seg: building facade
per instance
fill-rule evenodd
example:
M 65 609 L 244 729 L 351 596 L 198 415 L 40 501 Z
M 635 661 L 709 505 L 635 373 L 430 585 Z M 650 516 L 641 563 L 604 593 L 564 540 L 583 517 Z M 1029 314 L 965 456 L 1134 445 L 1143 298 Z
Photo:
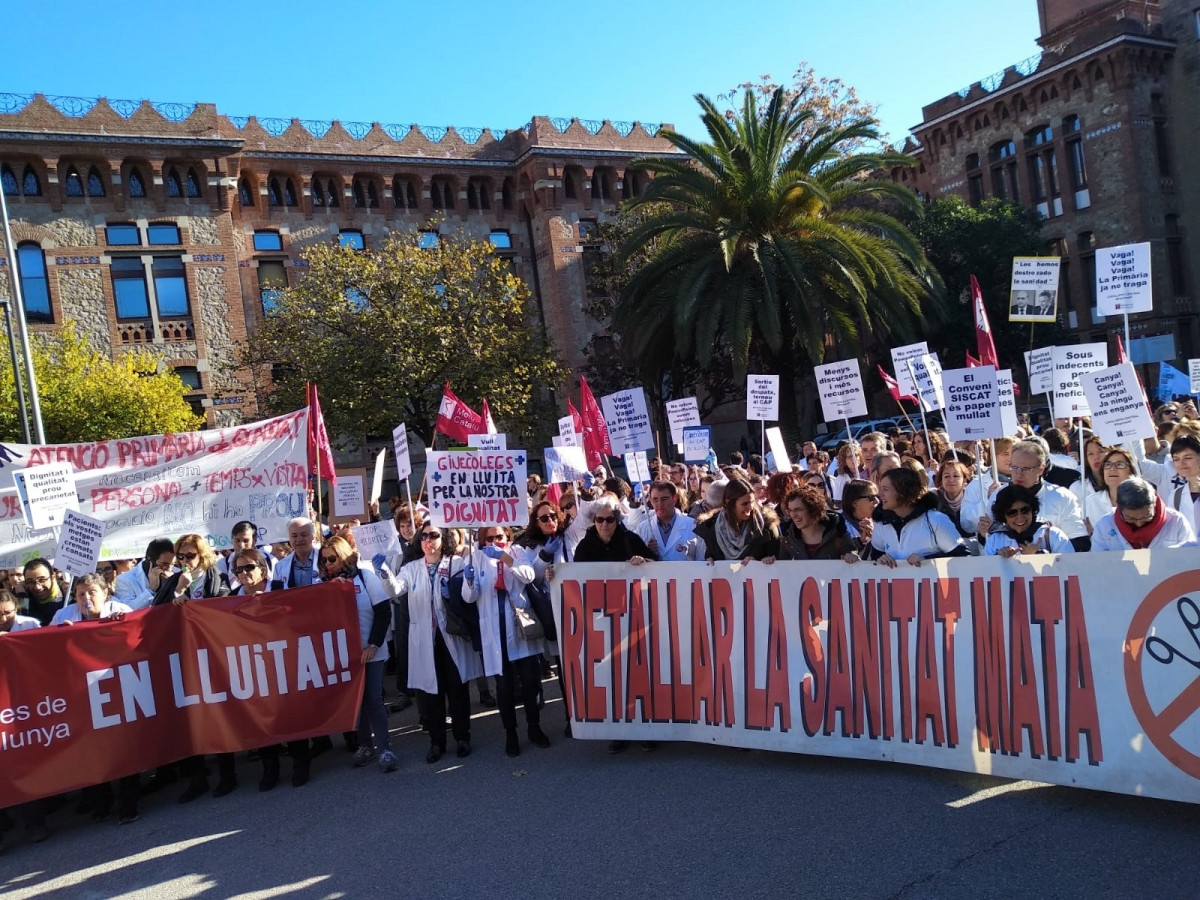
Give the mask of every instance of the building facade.
M 239 347 L 271 304 L 275 292 L 304 276 L 303 249 L 329 240 L 360 248 L 378 247 L 391 233 L 433 228 L 490 240 L 530 286 L 549 337 L 573 370 L 583 363 L 582 349 L 597 327 L 586 315 L 583 247 L 590 225 L 642 190 L 649 175 L 629 165 L 638 156 L 674 153 L 655 125 L 536 117 L 523 128 L 508 131 L 230 117 L 213 106 L 0 94 L 0 178 L 8 205 L 28 320 L 34 333 L 51 332 L 72 320 L 99 352 L 116 355 L 128 348 L 149 348 L 166 360 L 193 390 L 190 398 L 212 427 L 230 425 L 259 414 L 248 376 L 237 367 Z M 0 295 L 9 296 L 9 266 L 0 262 Z
M 1147 242 L 1151 243 L 1154 311 L 1131 317 L 1132 356 L 1136 362 L 1172 361 L 1186 370 L 1186 360 L 1200 355 L 1195 290 L 1200 269 L 1197 212 L 1200 182 L 1188 162 L 1200 133 L 1200 13 L 1193 0 L 1038 0 L 1042 53 L 926 106 L 909 148 L 921 163 L 914 171 L 893 171 L 893 178 L 930 197 L 956 194 L 974 205 L 992 196 L 1037 208 L 1052 252 L 1062 257 L 1060 322 L 1080 342 L 1105 341 L 1122 328 L 1121 320 L 1096 313 L 1095 248 Z

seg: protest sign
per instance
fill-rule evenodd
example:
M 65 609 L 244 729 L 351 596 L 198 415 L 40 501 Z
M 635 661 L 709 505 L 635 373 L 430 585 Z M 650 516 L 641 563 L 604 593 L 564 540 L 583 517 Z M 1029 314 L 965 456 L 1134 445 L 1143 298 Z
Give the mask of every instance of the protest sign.
M 378 502 L 382 493 L 382 489 L 384 469 L 386 458 L 386 448 L 382 448 L 378 453 L 375 461 L 370 499 L 372 503 Z
M 645 451 L 634 451 L 624 455 L 623 460 L 626 467 L 628 478 L 631 484 L 645 483 L 652 480 Z
M 262 543 L 287 540 L 287 521 L 307 514 L 307 409 L 242 426 L 206 431 L 64 445 L 0 444 L 0 568 L 19 566 L 32 557 L 52 555 L 55 544 L 50 531 L 32 532 L 24 521 L 14 482 L 14 472 L 50 463 L 69 463 L 74 473 L 79 510 L 106 523 L 101 559 L 140 558 L 150 540 L 165 535 L 201 533 L 216 550 L 231 548 L 230 529 L 242 519 L 255 522 Z
M 57 545 L 53 559 L 55 568 L 73 577 L 85 575 L 96 571 L 105 532 L 104 522 L 68 508 L 64 513 Z
M 56 527 L 62 523 L 65 510 L 78 510 L 74 471 L 70 463 L 54 463 L 14 471 L 13 481 L 26 524 L 35 531 Z
M 873 568 L 826 561 L 747 568 L 734 563 L 650 563 L 633 571 L 624 563 L 573 563 L 557 568 L 551 590 L 559 640 L 566 709 L 575 739 L 651 741 L 673 740 L 910 764 L 1196 803 L 1200 802 L 1200 745 L 1188 720 L 1196 708 L 1193 664 L 1171 648 L 1192 646 L 1189 622 L 1180 612 L 1179 599 L 1200 593 L 1200 549 L 925 560 L 920 568 L 898 567 L 882 578 Z
M 336 520 L 365 517 L 367 513 L 367 503 L 365 495 L 365 469 L 337 470 L 337 480 L 333 487 L 332 510 L 331 519 Z
M 677 444 L 683 443 L 683 428 L 691 426 L 699 426 L 701 422 L 697 398 L 692 397 L 666 401 L 666 407 L 672 443 Z
M 1066 418 L 1090 415 L 1090 409 L 1079 379 L 1083 373 L 1107 368 L 1107 343 L 1098 342 L 1086 344 L 1053 347 L 1053 362 L 1054 368 L 1052 389 L 1054 401 L 1053 417 Z
M 637 387 L 602 396 L 601 403 L 613 454 L 621 455 L 638 450 L 653 450 L 655 446 L 643 388 Z
M 1057 304 L 1061 259 L 1057 257 L 1014 257 L 1013 262 L 1010 301 L 1010 322 L 1054 322 L 1057 316 Z
M 558 419 L 558 432 L 560 436 L 566 436 L 575 433 L 574 416 L 568 415 Z
M 1002 437 L 1015 431 L 1006 431 L 1002 419 L 996 369 L 991 365 L 947 370 L 942 373 L 945 400 L 944 415 L 945 428 L 951 441 L 971 441 Z
M 866 397 L 862 382 L 859 364 L 855 358 L 838 362 L 820 365 L 814 368 L 823 415 L 826 421 L 834 421 L 867 415 Z
M 945 400 L 940 362 L 936 353 L 931 353 L 909 360 L 908 365 L 912 367 L 912 372 L 917 388 L 917 395 L 921 403 L 923 410 L 927 412 L 944 408 Z
M 1151 258 L 1149 242 L 1103 248 L 1098 248 L 1095 253 L 1096 297 L 1097 312 L 1103 316 L 1138 313 L 1152 311 L 1152 297 Z
M 750 421 L 777 421 L 779 417 L 779 375 L 758 375 L 750 374 L 747 381 L 747 409 L 746 418 Z
M 207 599 L 146 609 L 112 622 L 77 623 L 71 628 L 42 628 L 0 639 L 0 752 L 5 775 L 0 780 L 0 808 L 108 781 L 194 756 L 240 751 L 354 728 L 362 695 L 361 640 L 353 585 L 341 581 L 290 590 Z
M 428 455 L 428 482 L 430 520 L 439 528 L 473 528 L 489 526 L 523 526 L 528 520 L 526 485 L 526 456 L 524 450 L 490 451 L 458 451 L 431 451 Z
M 1171 400 L 1175 397 L 1190 394 L 1191 382 L 1187 375 L 1165 362 L 1160 362 L 1159 381 L 1157 391 L 1158 399 L 1165 401 Z
M 704 463 L 709 456 L 711 445 L 711 428 L 707 426 L 693 426 L 684 428 L 683 437 L 683 460 L 688 463 Z
M 485 450 L 506 450 L 506 435 L 498 433 L 490 433 L 488 434 L 473 434 L 468 436 L 467 446 L 474 448 Z
M 543 461 L 545 466 L 547 483 L 552 484 L 574 482 L 583 478 L 588 472 L 585 449 L 580 446 L 560 446 L 544 449 Z
M 356 549 L 361 560 L 369 561 L 378 554 L 391 555 L 400 551 L 399 536 L 392 520 L 385 520 L 377 523 L 361 524 L 353 528 Z
M 787 451 L 786 443 L 783 438 L 780 427 L 766 428 L 766 436 L 771 455 L 774 461 L 776 471 L 791 472 L 791 463 Z
M 1049 347 L 1024 352 L 1026 367 L 1029 378 L 1029 386 L 1031 393 L 1050 393 L 1053 389 L 1054 362 L 1053 358 L 1054 348 Z
M 1156 431 L 1133 363 L 1125 362 L 1113 367 L 1082 373 L 1080 383 L 1091 411 L 1092 428 L 1107 446 L 1116 446 L 1133 440 L 1155 437 Z
M 892 348 L 891 353 L 896 380 L 902 396 L 917 397 L 917 390 L 907 366 L 907 360 L 918 358 L 929 353 L 927 341 L 922 341 L 913 344 Z
M 1189 371 L 1190 393 L 1195 394 L 1200 394 L 1200 359 L 1189 359 L 1188 362 Z
M 1019 423 L 1016 407 L 1012 373 L 1012 369 L 1003 369 L 996 372 L 997 393 L 1000 407 L 1002 436 L 1010 436 L 1017 434 Z
M 410 477 L 412 473 L 412 468 L 406 426 L 400 423 L 393 431 L 393 441 L 398 479 L 402 481 Z

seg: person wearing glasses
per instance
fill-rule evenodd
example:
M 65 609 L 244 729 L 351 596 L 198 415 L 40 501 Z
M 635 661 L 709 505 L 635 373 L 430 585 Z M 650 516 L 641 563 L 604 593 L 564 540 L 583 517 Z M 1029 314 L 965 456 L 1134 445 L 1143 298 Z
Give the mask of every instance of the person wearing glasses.
M 1027 488 L 1011 484 L 997 491 L 993 505 L 993 517 L 998 524 L 989 532 L 983 551 L 984 555 L 1007 557 L 1053 553 L 1074 553 L 1075 549 L 1067 535 L 1058 528 L 1038 518 L 1039 502 L 1037 494 Z
M 456 544 L 451 533 L 425 522 L 417 533 L 422 556 L 401 567 L 395 578 L 396 600 L 406 606 L 408 626 L 404 635 L 408 659 L 408 688 L 422 692 L 423 706 L 430 737 L 430 748 L 425 759 L 430 765 L 438 762 L 446 751 L 446 715 L 448 709 L 458 758 L 464 758 L 471 754 L 469 682 L 484 675 L 482 660 L 469 638 L 450 634 L 447 630 L 446 601 L 449 597 L 451 578 L 464 569 L 464 560 L 455 554 Z
M 848 483 L 843 492 L 843 504 L 841 513 L 845 521 L 847 533 L 854 545 L 856 554 L 861 556 L 870 543 L 876 517 L 880 511 L 878 507 L 879 499 L 877 486 L 872 480 L 856 479 Z
M 1090 494 L 1084 503 L 1085 523 L 1090 534 L 1094 531 L 1095 525 L 1099 520 L 1113 512 L 1117 505 L 1116 496 L 1119 485 L 1130 478 L 1139 476 L 1140 472 L 1132 454 L 1124 447 L 1106 448 L 1099 465 L 1102 488 Z
M 43 558 L 37 558 L 26 563 L 23 569 L 24 586 L 28 600 L 28 613 L 43 625 L 49 624 L 58 612 L 65 608 L 65 597 L 55 577 L 51 563 Z
M 541 667 L 538 659 L 544 648 L 543 640 L 527 640 L 514 624 L 514 607 L 529 608 L 529 599 L 524 589 L 537 575 L 519 551 L 520 561 L 508 552 L 509 532 L 503 527 L 484 527 L 477 532 L 478 547 L 464 571 L 465 580 L 470 589 L 465 599 L 476 604 L 479 612 L 484 671 L 496 679 L 496 698 L 506 737 L 505 752 L 510 758 L 520 754 L 520 744 L 517 732 L 516 703 L 518 688 L 524 707 L 528 738 L 536 747 L 547 748 L 551 743 L 540 726 L 539 694 L 541 683 Z
M 1070 490 L 1045 482 L 1042 478 L 1048 459 L 1047 450 L 1036 440 L 1019 441 L 1013 445 L 1010 456 L 1011 483 L 1027 488 L 1035 493 L 1039 500 L 1040 514 L 1044 520 L 1056 526 L 1070 538 L 1077 552 L 1085 551 L 1088 546 L 1088 533 L 1078 501 Z M 976 524 L 980 534 L 987 534 L 995 522 L 990 516 L 981 516 Z M 964 528 L 968 526 L 964 516 Z
M 16 596 L 6 589 L 0 589 L 0 636 L 34 629 L 42 627 L 42 623 L 34 617 L 19 614 L 20 607 Z
M 335 536 L 322 545 L 319 558 L 321 579 L 325 582 L 344 580 L 353 584 L 363 645 L 361 658 L 366 676 L 357 728 L 357 747 L 351 761 L 355 768 L 366 766 L 377 757 L 380 770 L 385 773 L 395 772 L 398 767 L 398 759 L 391 750 L 386 708 L 383 701 L 383 677 L 388 654 L 386 638 L 392 619 L 391 598 L 379 576 L 369 567 L 360 567 L 357 554 L 345 536 Z
M 1116 510 L 1098 521 L 1093 532 L 1091 550 L 1096 551 L 1172 548 L 1196 546 L 1196 535 L 1186 518 L 1176 510 L 1164 504 L 1150 483 L 1139 477 L 1126 478 L 1118 487 L 1116 493 Z
M 117 576 L 114 592 L 115 598 L 136 610 L 151 606 L 163 582 L 179 571 L 175 565 L 174 543 L 170 539 L 163 537 L 151 540 L 147 546 L 145 555 L 142 561 L 129 570 Z

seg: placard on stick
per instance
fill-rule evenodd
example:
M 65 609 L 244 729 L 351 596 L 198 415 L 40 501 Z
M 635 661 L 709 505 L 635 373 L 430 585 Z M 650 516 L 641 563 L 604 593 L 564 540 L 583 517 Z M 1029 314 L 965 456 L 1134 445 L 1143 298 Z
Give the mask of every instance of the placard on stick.
M 1107 368 L 1107 343 L 1095 342 L 1087 344 L 1053 347 L 1054 372 L 1052 389 L 1054 401 L 1053 415 L 1057 418 L 1068 418 L 1090 415 L 1091 411 L 1080 382 L 1080 376 L 1085 373 Z
M 43 465 L 14 470 L 12 476 L 26 524 L 35 531 L 56 527 L 62 524 L 66 510 L 78 510 L 74 469 L 70 463 L 52 463 Z
M 602 396 L 601 403 L 613 453 L 619 455 L 639 450 L 653 450 L 655 446 L 643 387 L 636 387 Z
M 439 528 L 475 528 L 489 526 L 516 526 L 525 524 L 528 519 L 526 504 L 526 455 L 523 450 L 491 451 L 433 451 L 428 454 L 429 474 L 427 484 L 429 492 L 430 520 Z
M 746 417 L 748 421 L 779 421 L 779 375 L 748 375 L 747 388 L 747 410 Z
M 944 419 L 947 432 L 952 441 L 971 441 L 1002 437 L 1006 434 L 1002 419 L 996 369 L 990 365 L 947 370 L 942 373 L 945 398 Z
M 696 396 L 666 401 L 666 407 L 672 443 L 681 444 L 683 440 L 683 428 L 701 425 L 698 401 Z
M 683 454 L 684 461 L 688 463 L 703 463 L 707 461 L 711 445 L 711 426 L 694 426 L 685 428 L 683 432 L 683 443 L 684 447 Z
M 766 436 L 769 448 L 775 464 L 775 471 L 790 472 L 792 468 L 780 427 L 774 426 L 766 429 Z
M 866 397 L 862 382 L 858 359 L 848 359 L 843 361 L 819 365 L 814 368 L 824 419 L 831 422 L 843 419 L 848 419 L 867 415 Z
M 1107 445 L 1114 446 L 1134 440 L 1155 437 L 1156 431 L 1133 363 L 1126 362 L 1113 367 L 1082 373 L 1080 377 L 1081 386 L 1091 410 L 1092 428 Z
M 63 515 L 62 524 L 54 559 L 54 567 L 73 577 L 78 577 L 95 571 L 100 554 L 106 527 L 104 522 L 68 508 Z
M 1096 294 L 1097 312 L 1103 316 L 1139 313 L 1153 310 L 1150 243 L 1146 242 L 1112 247 L 1098 248 L 1095 252 Z
M 907 360 L 916 359 L 929 353 L 928 345 L 926 341 L 919 342 L 890 349 L 895 376 L 901 395 L 916 397 L 918 392 L 915 384 L 907 366 Z
M 412 470 L 406 426 L 402 423 L 393 429 L 393 441 L 398 479 L 402 481 L 411 476 Z
M 1047 347 L 1024 352 L 1031 394 L 1048 393 L 1053 390 L 1053 380 L 1054 364 L 1053 357 L 1054 347 Z

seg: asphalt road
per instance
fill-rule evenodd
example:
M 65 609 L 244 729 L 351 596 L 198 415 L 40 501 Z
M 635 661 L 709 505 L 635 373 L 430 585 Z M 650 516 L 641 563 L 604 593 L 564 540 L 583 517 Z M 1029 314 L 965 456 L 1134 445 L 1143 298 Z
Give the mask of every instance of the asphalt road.
M 93 824 L 68 805 L 51 816 L 52 838 L 39 846 L 25 844 L 19 830 L 9 833 L 0 863 L 0 898 L 231 898 L 572 897 L 806 897 L 920 898 L 929 897 L 1200 897 L 1200 811 L 1195 806 L 905 766 L 673 743 L 610 757 L 604 743 L 563 739 L 562 704 L 552 698 L 543 717 L 554 746 L 544 751 L 527 745 L 516 759 L 505 758 L 498 715 L 475 707 L 473 756 L 426 765 L 427 738 L 417 729 L 415 707 L 392 716 L 393 744 L 403 763 L 397 773 L 352 769 L 340 746 L 316 760 L 310 785 L 294 790 L 286 779 L 270 794 L 257 793 L 258 765 L 239 757 L 240 788 L 229 796 L 178 807 L 176 786 L 142 801 L 142 819 L 131 825 Z

